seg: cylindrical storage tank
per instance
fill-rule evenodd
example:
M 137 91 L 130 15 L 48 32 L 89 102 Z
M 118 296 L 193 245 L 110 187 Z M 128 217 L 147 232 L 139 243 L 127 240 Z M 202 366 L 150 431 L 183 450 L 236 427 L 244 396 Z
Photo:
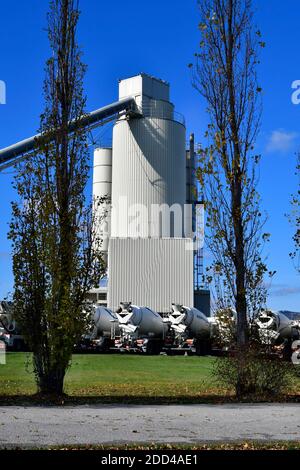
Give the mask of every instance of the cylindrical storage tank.
M 186 185 L 185 180 L 186 170 L 185 147 L 185 125 L 168 117 L 173 115 L 169 103 L 161 101 L 158 106 L 150 103 L 145 110 L 145 117 L 129 120 L 121 119 L 116 122 L 113 132 L 113 168 L 112 201 L 113 211 L 111 233 L 111 237 L 128 237 L 155 238 L 182 237 L 184 222 L 184 205 L 186 201 Z
M 193 201 L 191 200 L 192 170 L 192 165 L 190 155 L 190 151 L 186 151 L 186 205 L 187 203 L 185 214 L 185 236 L 190 237 L 194 236 L 193 235 Z
M 112 148 L 97 148 L 94 152 L 93 190 L 94 207 L 96 212 L 97 231 L 102 242 L 101 245 L 101 251 L 107 254 L 110 232 L 110 227 L 111 223 L 110 218 L 110 212 L 112 192 Z M 96 202 L 104 198 L 105 198 L 105 202 L 100 204 Z
M 206 316 L 202 312 L 197 309 L 179 305 L 173 304 L 172 307 L 172 311 L 169 315 L 170 325 L 173 330 L 184 333 L 190 338 L 206 338 L 210 337 L 210 333 L 211 329 L 210 324 Z
M 184 322 L 192 337 L 210 337 L 210 324 L 206 316 L 202 312 L 195 308 L 182 307 L 185 312 L 186 316 Z
M 118 320 L 116 315 L 112 311 L 107 308 L 100 306 L 96 306 L 94 314 L 94 322 L 97 333 L 97 335 L 109 337 L 119 336 L 120 333 Z
M 193 235 L 196 230 L 196 207 L 195 205 L 198 199 L 197 188 L 196 168 L 195 159 L 195 153 L 194 134 L 190 134 L 189 149 L 186 153 L 186 200 L 189 208 L 186 212 L 186 228 L 185 235 L 188 237 L 193 237 Z
M 164 323 L 162 317 L 156 312 L 146 307 L 141 307 L 133 305 L 129 305 L 129 307 L 121 308 L 117 312 L 119 316 L 120 320 L 119 325 L 120 329 L 126 332 L 130 332 L 131 328 L 129 327 L 132 326 L 133 330 L 132 334 L 139 337 L 143 337 L 164 338 L 166 334 L 168 329 L 168 324 Z

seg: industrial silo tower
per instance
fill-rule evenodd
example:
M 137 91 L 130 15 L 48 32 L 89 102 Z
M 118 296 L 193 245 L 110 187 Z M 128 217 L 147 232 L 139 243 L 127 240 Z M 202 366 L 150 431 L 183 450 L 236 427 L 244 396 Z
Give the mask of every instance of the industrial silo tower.
M 95 198 L 107 197 L 111 204 L 98 207 L 94 213 L 106 217 L 98 232 L 103 241 L 101 249 L 107 262 L 107 273 L 108 283 L 88 293 L 90 299 L 99 301 L 113 309 L 117 308 L 120 302 L 129 302 L 141 306 L 146 306 L 160 313 L 170 312 L 171 304 L 184 304 L 189 307 L 196 306 L 209 314 L 209 291 L 203 291 L 201 283 L 201 269 L 203 253 L 199 248 L 195 257 L 194 234 L 191 225 L 197 218 L 191 207 L 199 207 L 193 195 L 195 177 L 193 144 L 187 154 L 185 149 L 186 135 L 184 119 L 176 113 L 170 100 L 168 83 L 145 74 L 139 75 L 119 82 L 119 100 L 80 117 L 80 125 L 88 131 L 115 119 L 112 148 L 99 148 L 95 150 L 94 159 L 93 192 Z M 0 150 L 0 171 L 8 168 L 18 161 L 33 154 L 37 145 L 43 141 L 43 137 L 39 134 Z M 68 123 L 68 131 L 71 136 L 78 125 L 78 119 Z M 206 310 L 200 306 L 205 297 Z M 53 132 L 49 137 L 51 142 L 54 137 Z
M 170 101 L 168 83 L 145 74 L 119 81 L 119 101 L 133 96 L 141 116 L 137 117 L 122 116 L 116 121 L 113 131 L 112 149 L 99 149 L 95 150 L 94 195 L 100 196 L 106 195 L 111 198 L 112 212 L 106 227 L 110 238 L 103 243 L 103 252 L 108 251 L 108 272 L 107 303 L 110 308 L 116 309 L 121 301 L 129 301 L 137 305 L 147 306 L 161 313 L 169 312 L 172 302 L 193 306 L 194 302 L 193 261 L 194 257 L 191 228 L 186 226 L 185 221 L 191 221 L 190 208 L 185 207 L 187 202 L 186 153 L 186 131 L 183 117 L 174 112 L 174 106 Z

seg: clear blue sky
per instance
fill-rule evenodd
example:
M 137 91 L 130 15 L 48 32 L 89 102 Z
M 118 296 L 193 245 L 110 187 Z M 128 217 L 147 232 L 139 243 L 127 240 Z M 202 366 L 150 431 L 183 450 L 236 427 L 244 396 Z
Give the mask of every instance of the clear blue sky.
M 191 85 L 187 64 L 191 62 L 199 40 L 197 28 L 198 22 L 196 0 L 153 0 L 148 2 L 137 0 L 81 0 L 82 13 L 79 32 L 79 41 L 84 51 L 84 61 L 89 65 L 86 80 L 86 91 L 88 98 L 88 109 L 95 109 L 116 99 L 118 90 L 118 79 L 137 74 L 143 71 L 171 82 L 171 95 L 178 111 L 185 114 L 188 132 L 194 131 L 199 142 L 202 138 L 206 127 L 205 105 Z M 289 253 L 292 249 L 292 230 L 285 215 L 289 210 L 289 196 L 297 187 L 297 180 L 294 174 L 295 153 L 300 146 L 300 107 L 291 103 L 291 83 L 300 78 L 299 46 L 300 42 L 300 9 L 299 0 L 256 0 L 256 20 L 267 44 L 259 71 L 260 81 L 264 90 L 264 105 L 263 124 L 259 137 L 257 151 L 262 154 L 260 186 L 263 208 L 268 214 L 267 229 L 273 236 L 266 249 L 270 268 L 277 271 L 270 292 L 269 304 L 272 308 L 300 310 L 300 283 L 289 257 Z M 42 89 L 45 59 L 50 55 L 45 31 L 48 0 L 16 0 L 12 2 L 0 0 L 1 27 L 0 32 L 0 79 L 7 83 L 7 105 L 0 105 L 0 148 L 34 134 L 38 127 L 43 104 Z M 10 201 L 16 197 L 11 185 L 12 174 L 0 174 L 1 193 L 0 242 L 0 298 L 6 295 L 12 288 L 10 244 L 6 237 L 10 215 Z

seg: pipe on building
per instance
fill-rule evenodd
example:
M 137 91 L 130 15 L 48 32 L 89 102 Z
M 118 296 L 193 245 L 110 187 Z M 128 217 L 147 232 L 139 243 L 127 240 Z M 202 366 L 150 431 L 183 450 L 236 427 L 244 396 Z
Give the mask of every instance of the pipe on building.
M 68 128 L 68 132 L 70 133 L 74 132 L 79 123 L 84 128 L 90 127 L 97 124 L 106 119 L 124 112 L 135 116 L 140 115 L 137 109 L 134 97 L 128 97 L 101 108 L 81 117 L 80 119 L 71 121 Z M 38 147 L 39 143 L 43 139 L 50 142 L 55 139 L 55 134 L 51 132 L 50 136 L 39 134 L 21 141 L 15 144 L 0 150 L 0 170 L 12 165 L 18 160 Z

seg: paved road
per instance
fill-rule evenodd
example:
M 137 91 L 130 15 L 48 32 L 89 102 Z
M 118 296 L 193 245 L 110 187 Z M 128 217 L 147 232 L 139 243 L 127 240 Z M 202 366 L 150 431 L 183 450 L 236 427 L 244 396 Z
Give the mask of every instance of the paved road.
M 300 405 L 288 404 L 281 404 L 269 405 L 212 405 L 133 406 L 85 406 L 60 408 L 56 407 L 0 407 L 0 446 L 20 445 L 25 446 L 35 446 L 81 444 L 130 443 L 134 442 L 187 443 L 215 441 L 260 440 L 300 440 Z

